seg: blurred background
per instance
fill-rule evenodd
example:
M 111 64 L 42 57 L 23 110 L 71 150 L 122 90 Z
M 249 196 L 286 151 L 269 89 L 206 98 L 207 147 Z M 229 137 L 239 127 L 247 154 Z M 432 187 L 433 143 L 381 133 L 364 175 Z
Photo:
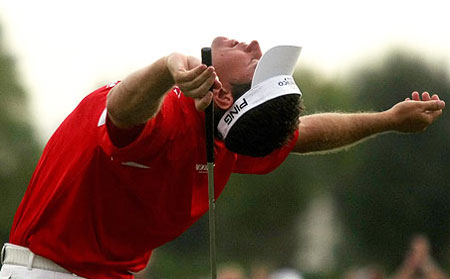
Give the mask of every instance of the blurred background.
M 215 36 L 222 35 L 245 41 L 258 40 L 264 51 L 276 44 L 291 43 L 302 45 L 303 49 L 294 76 L 303 93 L 307 114 L 329 111 L 381 111 L 406 98 L 413 90 L 435 92 L 444 100 L 450 100 L 450 22 L 446 1 L 275 1 L 264 3 L 257 1 L 103 1 L 40 1 L 0 0 L 0 242 L 7 242 L 13 217 L 45 143 L 59 124 L 88 93 L 109 82 L 121 79 L 130 72 L 174 51 L 199 56 L 201 47 L 208 46 Z M 317 155 L 291 155 L 282 166 L 272 173 L 264 176 L 234 175 L 217 203 L 217 249 L 220 279 L 310 278 L 447 278 L 450 271 L 450 175 L 449 118 L 447 112 L 424 133 L 409 135 L 391 133 L 380 136 L 343 151 Z M 149 269 L 141 278 L 209 278 L 208 219 L 203 218 L 179 238 L 154 252 Z M 295 270 L 297 275 L 280 272 L 284 268 Z

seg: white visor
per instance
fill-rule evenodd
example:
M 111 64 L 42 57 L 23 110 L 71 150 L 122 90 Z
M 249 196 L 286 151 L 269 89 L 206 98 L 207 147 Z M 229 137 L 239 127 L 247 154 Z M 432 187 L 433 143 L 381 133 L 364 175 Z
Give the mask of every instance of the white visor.
M 279 97 L 283 95 L 296 94 L 301 95 L 301 91 L 297 86 L 292 76 L 301 48 L 297 46 L 277 46 L 268 50 L 260 59 L 254 73 L 250 90 L 245 93 L 235 101 L 232 107 L 225 112 L 218 125 L 218 130 L 224 139 L 225 139 L 232 126 L 237 122 L 240 117 L 250 110 L 264 103 L 269 100 Z

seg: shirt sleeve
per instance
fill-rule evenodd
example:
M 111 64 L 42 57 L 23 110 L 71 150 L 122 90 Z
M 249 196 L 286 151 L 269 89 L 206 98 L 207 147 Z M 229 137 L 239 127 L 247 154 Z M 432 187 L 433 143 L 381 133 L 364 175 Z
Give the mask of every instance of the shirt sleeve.
M 98 129 L 98 140 L 99 144 L 105 153 L 113 159 L 125 162 L 131 161 L 138 162 L 144 157 L 149 158 L 153 154 L 157 154 L 165 143 L 176 133 L 179 115 L 181 112 L 177 103 L 179 100 L 174 89 L 166 95 L 159 111 L 154 117 L 141 126 L 134 129 L 127 130 L 119 129 L 113 125 L 108 119 L 107 115 L 106 104 L 102 115 L 99 120 Z
M 288 144 L 276 150 L 270 154 L 264 157 L 254 157 L 242 155 L 238 154 L 235 166 L 233 170 L 234 173 L 251 174 L 266 174 L 272 171 L 278 167 L 287 157 L 290 153 L 294 147 L 298 139 L 299 132 L 300 131 L 296 130 L 292 138 Z
M 141 124 L 127 129 L 117 127 L 114 123 L 110 120 L 109 115 L 106 115 L 106 125 L 111 142 L 116 146 L 120 148 L 120 147 L 124 147 L 130 144 L 135 140 L 136 140 L 141 133 L 145 127 L 145 124 Z

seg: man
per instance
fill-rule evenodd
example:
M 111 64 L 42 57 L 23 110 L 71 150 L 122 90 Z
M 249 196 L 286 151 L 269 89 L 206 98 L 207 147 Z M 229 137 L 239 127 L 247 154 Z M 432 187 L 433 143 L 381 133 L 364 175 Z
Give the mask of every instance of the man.
M 422 131 L 441 115 L 445 103 L 435 95 L 413 93 L 411 98 L 397 104 L 389 110 L 378 113 L 341 114 L 331 113 L 299 117 L 301 94 L 289 76 L 299 52 L 298 48 L 275 53 L 275 59 L 266 66 L 258 42 L 242 43 L 219 36 L 212 43 L 213 67 L 207 67 L 194 58 L 175 53 L 163 58 L 125 78 L 122 82 L 105 86 L 88 95 L 60 126 L 47 144 L 15 217 L 9 243 L 4 247 L 4 265 L 1 272 L 2 278 L 17 274 L 27 278 L 49 278 L 49 273 L 55 278 L 68 278 L 76 275 L 87 278 L 133 278 L 133 273 L 143 269 L 149 260 L 152 250 L 177 237 L 208 210 L 207 177 L 204 167 L 206 160 L 203 110 L 213 101 L 219 114 L 215 144 L 215 196 L 219 196 L 232 172 L 260 174 L 269 172 L 281 164 L 290 152 L 306 153 L 342 147 L 378 133 L 390 131 L 413 132 Z M 275 63 L 291 56 L 290 66 Z M 273 97 L 267 88 L 273 88 L 278 95 Z M 269 76 L 257 81 L 261 77 L 268 72 Z M 271 78 L 284 78 L 279 82 Z

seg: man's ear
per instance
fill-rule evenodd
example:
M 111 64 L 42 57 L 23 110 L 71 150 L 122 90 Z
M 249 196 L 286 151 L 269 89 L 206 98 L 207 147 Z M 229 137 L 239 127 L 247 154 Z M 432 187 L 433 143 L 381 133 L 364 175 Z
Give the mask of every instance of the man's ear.
M 214 89 L 213 91 L 213 95 L 214 101 L 217 106 L 218 107 L 223 110 L 228 110 L 232 105 L 234 101 L 234 99 L 231 92 L 226 90 L 222 87 L 219 89 Z

